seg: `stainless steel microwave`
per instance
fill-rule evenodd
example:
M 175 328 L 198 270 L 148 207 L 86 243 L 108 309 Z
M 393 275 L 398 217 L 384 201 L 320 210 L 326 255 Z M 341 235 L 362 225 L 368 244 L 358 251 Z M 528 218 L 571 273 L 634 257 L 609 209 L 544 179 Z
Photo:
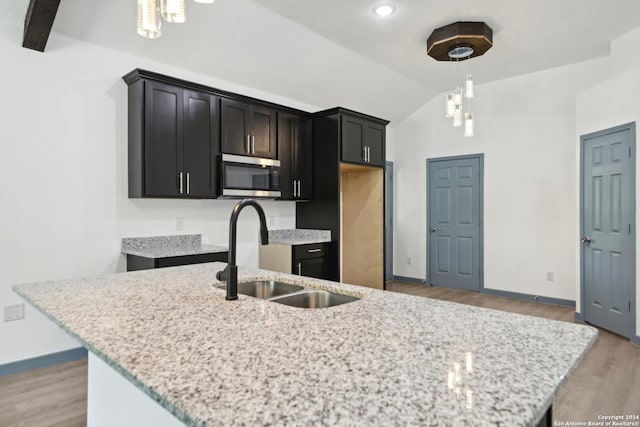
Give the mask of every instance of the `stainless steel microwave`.
M 221 155 L 221 195 L 224 197 L 253 197 L 276 198 L 281 197 L 280 184 L 280 161 L 271 159 L 225 154 Z

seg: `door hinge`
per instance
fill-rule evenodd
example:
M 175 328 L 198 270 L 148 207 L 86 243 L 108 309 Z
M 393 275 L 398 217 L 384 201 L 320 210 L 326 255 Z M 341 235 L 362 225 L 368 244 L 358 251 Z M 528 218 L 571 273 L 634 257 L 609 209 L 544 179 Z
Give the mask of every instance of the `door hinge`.
M 629 157 L 631 157 L 631 147 L 628 148 L 629 153 Z
M 631 311 L 631 301 L 629 301 L 629 311 Z
M 628 224 L 628 233 L 631 234 L 631 226 L 632 225 Z

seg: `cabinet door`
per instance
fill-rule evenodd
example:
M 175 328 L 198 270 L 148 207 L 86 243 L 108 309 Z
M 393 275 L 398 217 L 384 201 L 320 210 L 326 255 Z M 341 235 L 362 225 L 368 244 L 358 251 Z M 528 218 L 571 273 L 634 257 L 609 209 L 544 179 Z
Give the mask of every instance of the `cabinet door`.
M 311 119 L 301 117 L 295 118 L 294 135 L 294 142 L 292 148 L 292 154 L 294 161 L 294 177 L 297 181 L 298 189 L 299 193 L 297 198 L 304 200 L 311 200 L 313 195 L 312 172 L 312 123 Z
M 365 139 L 364 146 L 369 148 L 369 159 L 368 164 L 379 166 L 385 166 L 385 134 L 386 130 L 385 126 L 375 123 L 366 123 L 365 128 Z
M 365 135 L 366 130 L 364 121 L 360 119 L 351 117 L 346 115 L 342 115 L 342 123 L 341 160 L 346 162 L 363 163 L 363 151 Z
M 286 200 L 292 200 L 294 196 L 295 163 L 293 157 L 293 145 L 295 121 L 295 116 L 284 113 L 278 113 L 278 127 L 277 132 L 278 158 L 280 161 L 280 181 L 281 199 Z
M 145 106 L 144 187 L 144 195 L 154 197 L 168 197 L 179 196 L 179 176 L 182 164 L 183 90 L 173 86 L 157 82 L 147 81 L 145 87 Z
M 312 195 L 311 119 L 286 113 L 278 113 L 278 158 L 281 164 L 281 198 L 287 200 L 301 199 L 310 200 Z M 301 194 L 297 194 L 299 188 Z
M 249 136 L 249 106 L 245 103 L 229 99 L 222 98 L 221 103 L 221 150 L 223 153 L 244 155 L 250 155 L 247 137 Z
M 303 276 L 316 278 L 323 279 L 328 279 L 328 263 L 326 257 L 320 257 L 318 258 L 304 259 L 298 260 L 295 264 L 294 273 Z
M 183 149 L 184 161 L 183 165 L 184 179 L 184 194 L 193 197 L 215 197 L 217 193 L 216 182 L 218 143 L 218 97 L 205 93 L 189 90 L 184 90 L 184 116 Z
M 250 106 L 250 120 L 251 148 L 251 154 L 258 157 L 270 158 L 275 159 L 277 156 L 276 129 L 276 112 L 266 107 Z

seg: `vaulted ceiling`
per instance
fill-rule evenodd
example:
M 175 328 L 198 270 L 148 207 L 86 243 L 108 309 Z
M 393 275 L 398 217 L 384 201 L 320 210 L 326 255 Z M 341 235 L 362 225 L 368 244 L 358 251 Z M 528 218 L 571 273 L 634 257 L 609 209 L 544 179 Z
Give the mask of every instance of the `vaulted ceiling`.
M 640 3 L 636 0 L 613 0 L 606 2 L 575 0 L 547 0 L 525 1 L 501 0 L 390 0 L 396 7 L 396 13 L 387 18 L 376 17 L 372 11 L 379 0 L 218 0 L 212 5 L 203 5 L 187 0 L 188 23 L 184 24 L 162 24 L 163 36 L 155 40 L 146 40 L 135 32 L 136 0 L 62 0 L 46 51 L 64 49 L 68 44 L 56 39 L 56 34 L 149 58 L 301 101 L 321 108 L 339 105 L 359 110 L 398 122 L 439 93 L 451 88 L 455 78 L 455 64 L 437 62 L 426 55 L 425 41 L 433 29 L 457 21 L 485 21 L 494 31 L 494 47 L 483 56 L 461 64 L 463 71 L 471 71 L 477 84 L 608 55 L 610 41 L 640 25 Z

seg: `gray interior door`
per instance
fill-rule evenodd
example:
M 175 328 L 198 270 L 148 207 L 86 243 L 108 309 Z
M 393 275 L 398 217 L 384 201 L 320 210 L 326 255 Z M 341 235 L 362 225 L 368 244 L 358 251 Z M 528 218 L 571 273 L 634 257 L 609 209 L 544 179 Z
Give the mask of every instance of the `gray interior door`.
M 629 125 L 624 127 L 582 136 L 582 226 L 581 234 L 582 256 L 582 296 L 584 320 L 619 334 L 629 337 L 632 331 L 632 314 L 631 299 L 635 272 L 634 249 L 634 192 L 632 153 L 632 139 L 633 127 Z
M 385 273 L 385 280 L 393 280 L 393 162 L 386 162 L 385 173 L 385 262 L 386 266 Z
M 428 207 L 429 211 L 428 230 L 429 278 L 432 285 L 479 291 L 481 284 L 481 191 L 481 155 L 444 159 L 433 159 L 428 161 Z

